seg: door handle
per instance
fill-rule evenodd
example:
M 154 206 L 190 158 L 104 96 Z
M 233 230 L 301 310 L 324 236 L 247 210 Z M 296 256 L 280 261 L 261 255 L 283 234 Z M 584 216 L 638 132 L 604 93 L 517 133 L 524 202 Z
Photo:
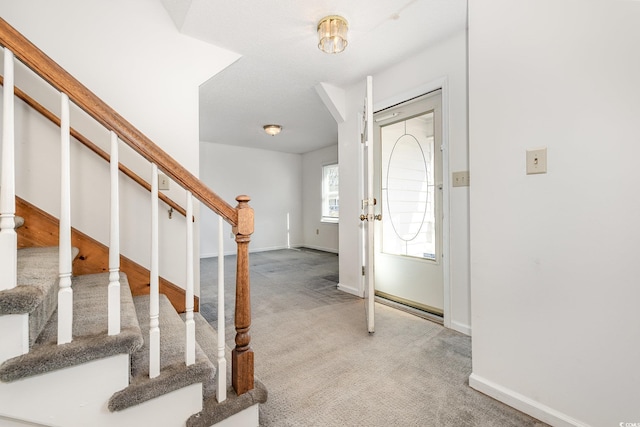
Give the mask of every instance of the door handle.
M 363 214 L 361 214 L 359 218 L 360 218 L 361 221 L 368 221 L 369 219 L 367 215 Z M 380 221 L 382 220 L 382 214 L 375 214 L 377 215 L 373 215 L 373 219 Z

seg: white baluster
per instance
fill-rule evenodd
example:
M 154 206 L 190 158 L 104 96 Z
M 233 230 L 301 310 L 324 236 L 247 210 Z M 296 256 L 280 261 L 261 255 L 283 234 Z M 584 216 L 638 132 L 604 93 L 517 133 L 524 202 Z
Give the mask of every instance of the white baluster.
M 11 289 L 17 285 L 17 235 L 15 231 L 15 175 L 14 152 L 14 55 L 9 49 L 4 48 L 4 74 L 3 115 L 2 164 L 0 183 L 0 266 L 3 278 L 0 282 L 0 290 Z
M 226 400 L 226 390 L 227 392 L 226 378 L 227 362 L 225 356 L 225 317 L 224 294 L 224 254 L 223 231 L 223 220 L 221 216 L 218 216 L 218 296 L 217 307 L 218 311 L 217 326 L 218 337 L 217 338 L 217 391 L 216 395 L 218 403 Z
M 196 341 L 195 334 L 195 326 L 193 310 L 194 310 L 194 265 L 193 242 L 193 206 L 192 193 L 187 191 L 186 214 L 186 266 L 187 270 L 186 275 L 186 297 L 185 304 L 186 320 L 185 324 L 186 328 L 186 343 L 185 360 L 187 367 L 195 362 L 195 345 Z
M 160 340 L 159 317 L 159 250 L 158 227 L 158 169 L 156 164 L 152 164 L 151 191 L 151 257 L 150 280 L 150 329 L 149 333 L 150 347 L 149 375 L 151 379 L 160 375 Z
M 72 265 L 71 230 L 71 205 L 70 200 L 71 196 L 70 167 L 70 142 L 69 97 L 62 92 L 61 98 L 61 199 L 59 233 L 59 281 L 58 304 L 58 344 L 64 344 L 72 341 L 73 301 L 73 292 L 71 287 Z
M 120 263 L 119 234 L 119 163 L 118 138 L 115 132 L 111 131 L 110 178 L 111 178 L 110 229 L 109 260 L 108 312 L 108 335 L 116 335 L 120 333 L 120 277 L 119 273 Z

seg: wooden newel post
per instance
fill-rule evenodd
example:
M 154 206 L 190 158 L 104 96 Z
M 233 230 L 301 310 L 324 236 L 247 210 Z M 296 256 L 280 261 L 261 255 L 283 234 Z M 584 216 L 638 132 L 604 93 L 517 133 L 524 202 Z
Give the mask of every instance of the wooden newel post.
M 235 339 L 236 345 L 232 353 L 232 385 L 237 394 L 240 395 L 254 388 L 254 353 L 250 346 L 251 307 L 250 294 L 249 259 L 248 247 L 250 242 L 250 237 L 254 230 L 254 211 L 249 205 L 250 197 L 242 195 L 236 198 L 238 204 L 236 208 L 238 215 L 237 226 L 232 228 L 237 244 L 237 264 L 236 287 L 235 320 L 236 335 Z

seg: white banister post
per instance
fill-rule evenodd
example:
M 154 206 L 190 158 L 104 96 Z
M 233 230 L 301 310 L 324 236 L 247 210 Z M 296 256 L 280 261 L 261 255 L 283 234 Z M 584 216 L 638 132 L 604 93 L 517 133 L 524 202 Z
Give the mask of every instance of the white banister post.
M 68 343 L 72 341 L 73 301 L 73 292 L 71 287 L 72 265 L 71 230 L 71 212 L 70 147 L 69 98 L 67 94 L 61 93 L 61 192 L 61 199 L 59 233 L 59 281 L 58 304 L 58 344 Z
M 2 164 L 0 183 L 0 269 L 3 273 L 3 277 L 0 281 L 0 290 L 11 289 L 17 286 L 17 235 L 15 231 L 15 198 L 14 129 L 14 55 L 9 49 L 4 48 L 4 78 L 3 111 Z
M 186 209 L 186 281 L 185 304 L 186 319 L 185 323 L 186 331 L 185 363 L 188 366 L 195 362 L 195 346 L 196 340 L 195 336 L 194 307 L 194 265 L 193 242 L 193 202 L 192 193 L 187 190 Z
M 217 340 L 217 386 L 216 395 L 218 403 L 226 400 L 226 393 L 227 389 L 226 378 L 227 362 L 225 356 L 225 310 L 224 301 L 225 297 L 224 290 L 224 254 L 223 231 L 223 220 L 221 216 L 218 216 L 218 293 L 217 310 L 218 314 L 217 321 L 217 331 L 218 335 Z
M 149 340 L 150 344 L 149 377 L 154 378 L 160 375 L 160 340 L 159 317 L 159 243 L 158 230 L 159 226 L 158 215 L 158 168 L 156 164 L 152 164 L 151 191 L 151 257 L 150 280 L 150 323 Z
M 111 131 L 110 168 L 110 186 L 111 190 L 110 211 L 110 233 L 109 256 L 109 274 L 108 297 L 108 335 L 116 335 L 120 333 L 120 277 L 119 272 L 120 264 L 119 233 L 119 163 L 118 138 L 115 132 Z

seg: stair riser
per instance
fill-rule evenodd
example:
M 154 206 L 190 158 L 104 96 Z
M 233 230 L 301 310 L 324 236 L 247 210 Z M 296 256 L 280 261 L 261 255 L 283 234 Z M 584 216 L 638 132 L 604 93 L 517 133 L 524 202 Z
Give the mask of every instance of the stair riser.
M 9 383 L 0 383 L 0 415 L 48 425 L 81 426 L 95 425 L 91 419 L 100 412 L 107 412 L 106 403 L 113 393 L 128 384 L 129 374 L 129 356 L 123 354 L 44 374 Z
M 0 418 L 2 416 L 39 424 L 70 427 L 137 427 L 150 425 L 178 427 L 184 425 L 189 416 L 200 411 L 202 407 L 202 386 L 200 382 L 120 412 L 114 413 L 107 410 L 107 403 L 112 394 L 128 384 L 129 366 L 129 356 L 119 355 L 11 383 L 0 383 Z
M 257 403 L 237 413 L 228 418 L 227 418 L 220 422 L 215 424 L 210 427 L 236 427 L 240 426 L 247 427 L 259 427 L 259 405 Z
M 92 423 L 85 425 L 90 425 L 93 427 L 109 427 L 113 426 L 124 427 L 158 426 L 177 427 L 185 427 L 187 419 L 193 414 L 202 410 L 202 383 L 196 383 L 124 410 L 116 412 L 110 412 L 103 417 L 105 421 L 104 424 L 94 423 L 94 419 L 90 419 Z
M 0 363 L 13 357 L 21 355 L 29 351 L 29 316 L 26 314 L 16 314 L 14 315 L 6 315 L 0 316 L 0 337 L 2 337 L 2 345 L 0 345 Z
M 17 256 L 15 248 L 17 247 L 17 235 L 13 232 L 2 232 L 0 235 L 0 271 L 2 271 L 2 279 L 0 279 L 0 291 L 13 288 L 16 284 L 17 270 L 16 271 L 17 260 Z
M 74 427 L 137 427 L 150 425 L 174 427 L 184 426 L 189 416 L 202 410 L 202 384 L 199 382 L 119 412 L 110 412 L 106 406 L 111 395 L 128 384 L 129 368 L 129 355 L 119 355 L 9 383 L 0 383 L 0 426 L 4 417 L 26 422 L 18 425 L 38 425 Z

